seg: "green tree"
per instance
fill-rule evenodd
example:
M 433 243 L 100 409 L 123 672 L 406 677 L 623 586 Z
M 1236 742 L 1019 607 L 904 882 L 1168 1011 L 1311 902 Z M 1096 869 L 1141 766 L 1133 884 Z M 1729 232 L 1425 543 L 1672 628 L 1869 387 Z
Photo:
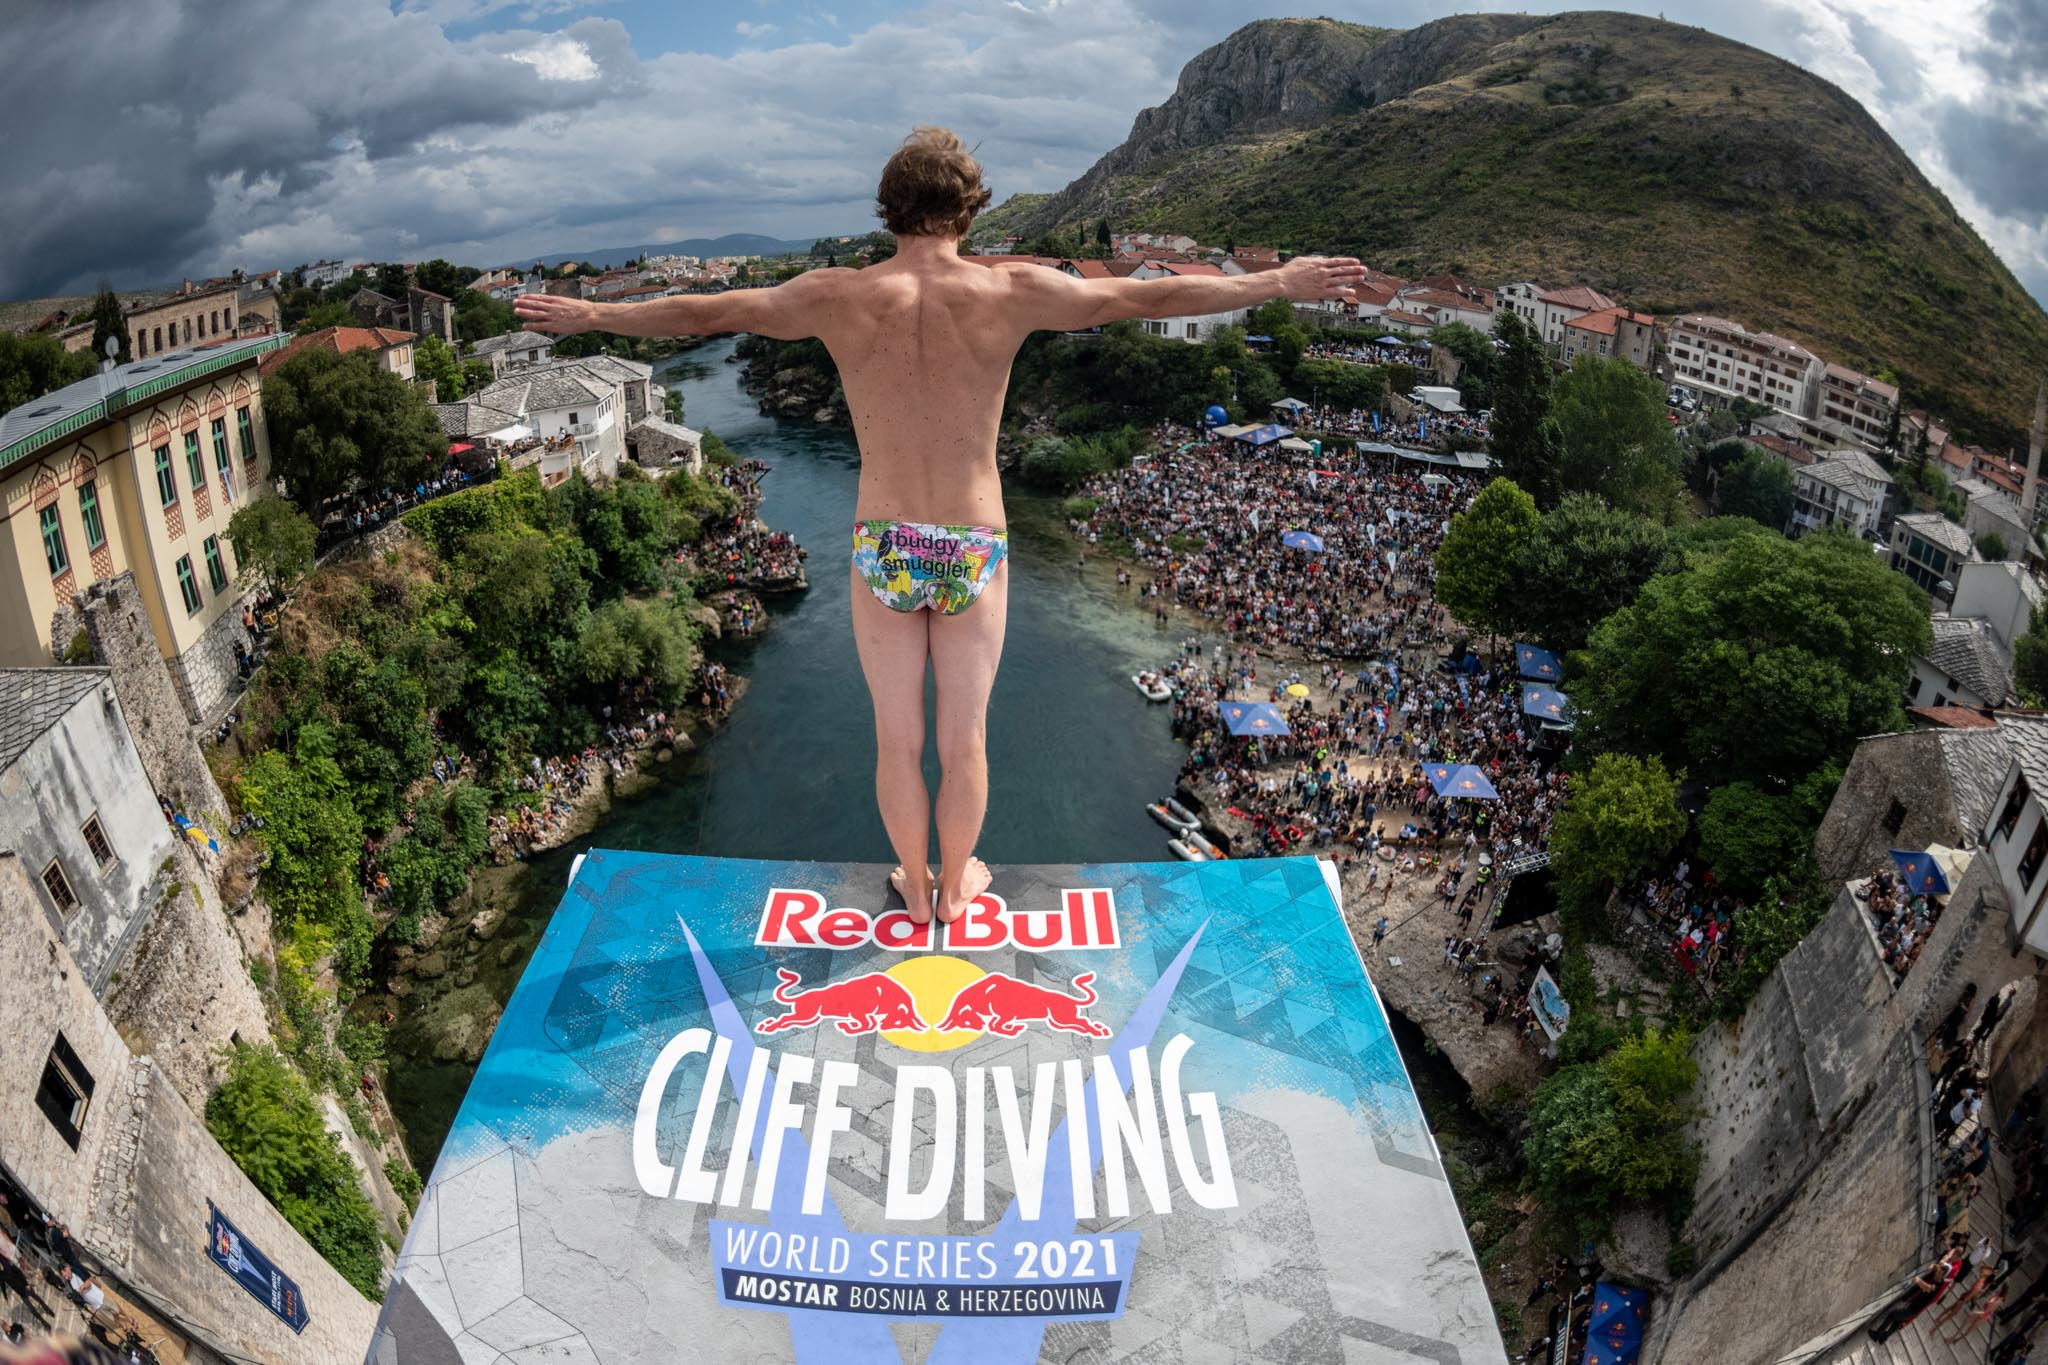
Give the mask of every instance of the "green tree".
M 1670 536 L 1663 523 L 1609 506 L 1594 495 L 1569 495 L 1543 515 L 1537 533 L 1526 542 L 1512 579 L 1511 614 L 1515 627 L 1555 650 L 1582 648 L 1595 625 L 1633 600 L 1646 582 L 1665 567 L 1670 554 Z
M 2030 706 L 2048 705 L 2048 613 L 2038 606 L 2032 609 L 2029 627 L 2014 643 L 2014 685 L 2022 700 Z
M 444 457 L 448 442 L 420 389 L 382 368 L 367 350 L 343 355 L 327 350 L 310 350 L 289 359 L 263 381 L 263 403 L 271 437 L 272 467 L 294 501 L 315 518 L 328 499 L 357 487 L 404 486 L 430 469 Z
M 244 768 L 237 783 L 242 807 L 265 821 L 259 836 L 270 856 L 261 880 L 272 905 L 280 912 L 322 926 L 341 928 L 362 910 L 356 867 L 362 849 L 363 827 L 345 777 L 334 756 L 334 736 L 324 725 L 301 726 L 291 753 L 276 749 L 262 752 Z
M 1582 355 L 1550 389 L 1550 413 L 1558 425 L 1563 461 L 1559 474 L 1559 491 L 1596 493 L 1613 505 L 1666 519 L 1675 511 L 1680 487 L 1680 454 L 1661 391 L 1649 376 L 1624 359 L 1602 359 Z
M 495 381 L 496 377 L 488 360 L 478 359 L 466 359 L 461 362 L 462 383 L 464 395 L 474 395 Z
M 317 528 L 288 498 L 267 494 L 235 510 L 226 532 L 234 551 L 238 576 L 269 584 L 281 592 L 288 592 L 314 565 Z
M 1668 855 L 1685 833 L 1686 820 L 1677 800 L 1678 781 L 1657 758 L 1605 752 L 1596 758 L 1588 771 L 1571 777 L 1567 797 L 1554 819 L 1552 830 L 1552 859 L 1559 882 L 1586 904 L 1638 871 Z
M 326 1125 L 322 1112 L 304 1081 L 273 1048 L 237 1043 L 229 1052 L 225 1079 L 207 1100 L 204 1118 L 213 1137 L 285 1219 L 359 1292 L 374 1300 L 382 1297 L 381 1221 L 362 1190 L 352 1163 Z
M 403 299 L 411 282 L 405 267 L 398 263 L 383 263 L 378 267 L 371 287 L 380 293 L 395 299 Z
M 1794 479 L 1790 467 L 1783 461 L 1762 451 L 1749 449 L 1722 473 L 1719 482 L 1718 509 L 1722 515 L 1745 517 L 1775 531 L 1784 531 L 1791 519 L 1795 503 Z
M 131 340 L 126 314 L 116 294 L 106 282 L 102 281 L 97 292 L 91 312 L 94 330 L 90 350 L 95 362 L 106 358 L 106 342 L 110 337 L 119 341 L 115 359 L 117 364 L 127 364 L 132 359 Z
M 296 328 L 299 335 L 332 327 L 354 326 L 358 321 L 345 303 L 338 301 L 324 301 L 315 304 L 308 309 Z
M 1977 545 L 1979 552 L 1986 561 L 2001 561 L 2007 557 L 2007 545 L 2002 535 L 1995 531 L 1991 531 L 1978 538 Z
M 421 289 L 453 299 L 467 288 L 470 282 L 482 272 L 473 267 L 455 265 L 443 259 L 437 258 L 419 264 L 414 271 L 414 283 Z
M 1760 891 L 1770 878 L 1812 854 L 1812 840 L 1842 775 L 1840 765 L 1830 762 L 1806 777 L 1789 791 L 1775 795 L 1751 782 L 1739 781 L 1715 788 L 1698 820 L 1701 857 L 1721 884 L 1745 896 Z
M 1106 254 L 1112 246 L 1112 234 L 1107 218 L 1103 217 L 1098 219 L 1095 229 L 1094 237 L 1096 246 Z
M 1525 1153 L 1533 1183 L 1550 1205 L 1571 1217 L 1583 1232 L 1603 1231 L 1620 1208 L 1658 1205 L 1675 1224 L 1689 1204 L 1699 1157 L 1684 1133 L 1695 1111 L 1690 1096 L 1698 1075 L 1686 1032 L 1650 1030 L 1625 1040 L 1602 1060 L 1563 1067 L 1539 1087 L 1531 1102 Z
M 468 390 L 464 367 L 452 348 L 438 336 L 426 335 L 419 341 L 414 350 L 415 375 L 419 381 L 432 381 L 436 386 L 436 402 L 459 402 Z
M 1748 779 L 1774 788 L 1832 758 L 1845 757 L 1857 738 L 1902 727 L 1901 699 L 1914 657 L 1927 649 L 1931 635 L 1925 594 L 1847 534 L 1819 531 L 1793 542 L 1759 528 L 1729 530 L 1720 518 L 1713 539 L 1693 543 L 1684 570 L 1652 578 L 1637 599 L 1596 627 L 1574 671 L 1581 740 L 1594 748 L 1660 755 L 1712 783 Z
M 1544 428 L 1550 413 L 1550 363 L 1536 332 L 1516 314 L 1507 311 L 1498 320 L 1493 334 L 1505 344 L 1493 366 L 1492 387 L 1491 452 L 1497 471 L 1527 491 L 1543 509 L 1555 505 L 1564 492 L 1555 438 L 1546 436 Z
M 5 412 L 73 383 L 92 377 L 97 372 L 93 357 L 85 352 L 68 352 L 55 338 L 42 334 L 19 335 L 0 329 L 0 412 Z
M 1458 621 L 1471 628 L 1496 633 L 1514 628 L 1519 562 L 1538 533 L 1542 521 L 1531 496 L 1507 478 L 1496 478 L 1475 498 L 1472 504 L 1453 518 L 1435 559 L 1437 598 Z

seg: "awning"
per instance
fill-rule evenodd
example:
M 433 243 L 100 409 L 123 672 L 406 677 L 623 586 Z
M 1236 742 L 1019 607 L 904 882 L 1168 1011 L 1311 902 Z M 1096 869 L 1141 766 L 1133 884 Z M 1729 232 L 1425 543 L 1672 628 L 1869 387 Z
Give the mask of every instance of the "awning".
M 1539 679 L 1553 683 L 1562 679 L 1561 661 L 1555 653 L 1527 643 L 1515 643 L 1514 648 L 1521 677 Z
M 1455 798 L 1486 800 L 1498 800 L 1498 793 L 1483 770 L 1473 765 L 1436 764 L 1429 767 L 1428 775 L 1437 795 Z
M 1307 409 L 1310 405 L 1298 398 L 1288 397 L 1271 404 L 1271 407 L 1276 410 L 1282 410 L 1297 413 Z
M 1249 424 L 1231 424 L 1218 426 L 1211 429 L 1211 437 L 1226 439 L 1234 439 L 1244 433 L 1257 429 Z
M 1313 451 L 1311 443 L 1298 437 L 1290 436 L 1278 442 L 1280 448 L 1291 451 L 1304 453 Z
M 1293 435 L 1292 429 L 1282 426 L 1269 424 L 1240 430 L 1231 438 L 1255 446 L 1262 446 L 1276 442 Z
M 464 453 L 470 451 L 474 448 L 472 443 L 463 442 L 451 444 L 448 448 L 448 453 L 451 455 Z
M 1625 1288 L 1602 1280 L 1596 1287 L 1592 1311 L 1587 1323 L 1585 1352 L 1581 1365 L 1634 1365 L 1639 1360 L 1643 1339 L 1644 1317 L 1648 1302 L 1647 1291 Z
M 1234 736 L 1251 736 L 1286 735 L 1292 733 L 1284 718 L 1275 706 L 1266 702 L 1231 702 L 1221 703 L 1219 709 L 1228 731 Z
M 1920 895 L 1948 895 L 1951 888 L 1946 874 L 1930 852 L 1916 852 L 1893 849 L 1889 851 L 1903 882 L 1912 893 Z
M 1523 713 L 1544 721 L 1565 722 L 1569 720 L 1570 702 L 1566 695 L 1553 689 L 1528 684 L 1523 690 Z

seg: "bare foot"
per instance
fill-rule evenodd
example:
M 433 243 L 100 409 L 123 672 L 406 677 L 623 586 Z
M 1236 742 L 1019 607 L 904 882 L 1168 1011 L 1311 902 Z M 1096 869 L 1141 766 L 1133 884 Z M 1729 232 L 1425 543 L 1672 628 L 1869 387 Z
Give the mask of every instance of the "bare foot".
M 924 869 L 924 886 L 921 894 L 908 885 L 909 879 L 900 865 L 893 869 L 889 877 L 890 885 L 902 896 L 907 910 L 913 922 L 919 924 L 930 923 L 932 916 L 933 889 L 929 867 Z
M 970 857 L 962 873 L 960 891 L 956 897 L 947 897 L 941 888 L 937 915 L 941 922 L 950 923 L 962 916 L 967 905 L 988 888 L 991 883 L 991 874 L 985 863 L 977 857 Z

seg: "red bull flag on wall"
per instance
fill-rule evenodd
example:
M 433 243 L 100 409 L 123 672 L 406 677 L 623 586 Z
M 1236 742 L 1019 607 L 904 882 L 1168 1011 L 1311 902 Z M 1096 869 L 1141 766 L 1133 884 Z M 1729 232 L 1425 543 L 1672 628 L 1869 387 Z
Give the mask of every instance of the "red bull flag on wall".
M 887 868 L 592 852 L 582 864 L 506 1009 L 441 1154 L 399 1260 L 370 1360 L 382 1365 L 475 1361 L 658 1362 L 697 1360 L 1014 1365 L 1047 1360 L 1423 1361 L 1502 1365 L 1490 1306 L 1433 1142 L 1339 908 L 1333 872 L 1314 859 L 997 869 L 992 888 L 952 925 L 917 924 L 887 887 Z

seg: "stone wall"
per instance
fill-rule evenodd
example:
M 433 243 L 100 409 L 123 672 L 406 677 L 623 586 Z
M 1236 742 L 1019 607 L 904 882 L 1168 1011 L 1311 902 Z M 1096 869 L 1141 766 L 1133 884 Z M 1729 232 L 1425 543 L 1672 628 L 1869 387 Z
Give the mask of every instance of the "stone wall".
M 1860 743 L 1816 836 L 1815 853 L 1824 876 L 1835 882 L 1871 875 L 1891 848 L 1924 849 L 1935 843 L 1957 848 L 1974 841 L 1975 833 L 1960 822 L 1979 815 L 1992 794 L 1978 786 L 1959 790 L 1952 773 L 1988 772 L 1994 784 L 2006 770 L 2003 738 L 1994 730 L 1959 732 L 1931 730 L 1869 738 Z
M 240 620 L 239 596 L 231 585 L 230 592 L 235 594 L 227 610 L 222 611 L 194 644 L 168 662 L 169 673 L 193 725 L 208 727 L 216 724 L 242 690 L 243 682 L 237 666 L 235 644 L 249 644 L 249 637 Z
M 136 1051 L 146 1051 L 194 1109 L 199 1109 L 222 1078 L 221 1050 L 238 1038 L 253 1045 L 272 1038 L 266 1005 L 252 978 L 249 955 L 215 889 L 211 872 L 190 847 L 177 850 L 173 867 L 104 1004 L 108 1016 Z
M 1990 859 L 1972 859 L 1915 966 L 1898 984 L 1879 956 L 1861 904 L 1845 889 L 1820 925 L 1782 962 L 1736 1025 L 1715 1027 L 1698 1043 L 1700 1119 L 1693 1130 L 1704 1158 L 1686 1236 L 1698 1253 L 1698 1269 L 1676 1285 L 1653 1317 L 1649 1358 L 1670 1365 L 1771 1361 L 1860 1311 L 1930 1252 L 1925 1208 L 1932 1183 L 1924 1039 L 1970 981 L 1977 982 L 1979 1005 L 2010 985 L 2014 1009 L 1993 1037 L 1994 1113 L 2039 1076 L 2048 1056 L 2048 1021 L 2036 1017 L 2037 962 L 2011 953 L 2009 916 Z
M 156 791 L 194 819 L 218 820 L 228 806 L 192 736 L 192 718 L 163 658 L 131 573 L 93 584 L 79 599 L 79 613 L 96 661 L 109 667 L 134 745 Z M 234 613 L 224 613 L 222 620 L 235 620 Z
M 199 1114 L 151 1057 L 133 1055 L 92 994 L 70 953 L 48 931 L 19 858 L 0 854 L 0 981 L 0 1088 L 19 1101 L 0 1107 L 0 1153 L 27 1190 L 118 1283 L 219 1356 L 274 1365 L 358 1365 L 374 1330 L 376 1308 L 345 1282 L 277 1212 L 211 1137 Z M 296 1335 L 204 1255 L 209 1200 L 301 1286 L 311 1320 Z M 55 1036 L 60 1030 L 92 1078 L 92 1090 L 74 1149 L 32 1099 Z

